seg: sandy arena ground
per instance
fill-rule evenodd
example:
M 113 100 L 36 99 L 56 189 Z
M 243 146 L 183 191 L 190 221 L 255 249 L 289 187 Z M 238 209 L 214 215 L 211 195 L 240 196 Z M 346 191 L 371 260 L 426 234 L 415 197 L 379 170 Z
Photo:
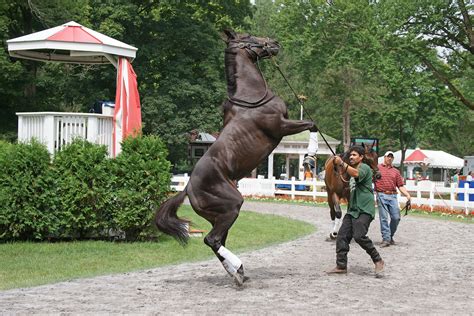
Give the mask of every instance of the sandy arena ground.
M 189 314 L 212 315 L 239 315 L 284 314 L 299 315 L 336 313 L 363 314 L 439 314 L 445 315 L 474 313 L 474 226 L 469 224 L 420 218 L 412 216 L 403 217 L 396 236 L 397 245 L 386 248 L 378 248 L 386 263 L 385 277 L 381 279 L 374 278 L 373 265 L 369 257 L 357 244 L 353 243 L 349 255 L 349 269 L 347 275 L 329 276 L 324 272 L 335 265 L 335 243 L 325 241 L 329 228 L 328 210 L 323 208 L 246 202 L 242 209 L 276 214 L 306 221 L 316 225 L 318 231 L 304 238 L 260 250 L 239 254 L 250 280 L 241 288 L 236 287 L 217 259 L 189 264 L 184 264 L 143 271 L 76 280 L 31 288 L 0 291 L 0 314 L 137 314 L 176 315 Z M 377 217 L 372 224 L 369 235 L 376 244 L 381 241 Z

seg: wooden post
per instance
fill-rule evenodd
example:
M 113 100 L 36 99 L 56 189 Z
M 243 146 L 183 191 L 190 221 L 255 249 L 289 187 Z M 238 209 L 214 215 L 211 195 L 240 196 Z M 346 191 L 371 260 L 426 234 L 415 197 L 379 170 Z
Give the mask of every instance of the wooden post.
M 469 200 L 469 196 L 468 192 L 469 188 L 469 183 L 467 180 L 464 184 L 464 202 L 465 214 L 468 215 L 469 213 L 468 206 Z
M 98 118 L 96 117 L 88 117 L 87 120 L 87 125 L 86 134 L 85 136 L 86 140 L 92 143 L 97 143 L 98 138 L 99 134 L 98 132 L 99 130 L 98 126 L 99 126 Z
M 295 177 L 292 177 L 291 180 L 291 198 L 292 200 L 295 199 L 295 190 L 296 192 L 295 184 L 296 180 Z
M 43 140 L 40 140 L 45 143 L 48 150 L 51 154 L 52 155 L 54 155 L 55 151 L 55 137 L 54 133 L 55 129 L 55 120 L 54 115 L 49 114 L 44 116 L 43 127 Z

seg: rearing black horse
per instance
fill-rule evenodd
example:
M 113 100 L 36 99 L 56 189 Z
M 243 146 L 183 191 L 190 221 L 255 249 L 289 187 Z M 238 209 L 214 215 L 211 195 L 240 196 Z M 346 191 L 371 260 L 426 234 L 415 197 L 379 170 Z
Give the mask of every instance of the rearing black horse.
M 239 258 L 224 246 L 228 232 L 238 216 L 244 199 L 236 187 L 236 182 L 249 173 L 274 150 L 284 136 L 298 133 L 304 130 L 317 131 L 314 122 L 289 120 L 286 104 L 270 90 L 258 66 L 258 61 L 277 54 L 280 46 L 274 39 L 255 37 L 226 30 L 225 68 L 226 72 L 228 98 L 224 103 L 224 127 L 216 141 L 196 164 L 188 184 L 184 190 L 161 205 L 156 214 L 156 225 L 162 231 L 174 237 L 182 243 L 186 243 L 188 238 L 187 222 L 177 218 L 177 210 L 187 194 L 192 207 L 196 213 L 211 223 L 212 229 L 204 239 L 205 244 L 209 246 L 238 285 L 242 285 L 245 280 L 243 266 Z

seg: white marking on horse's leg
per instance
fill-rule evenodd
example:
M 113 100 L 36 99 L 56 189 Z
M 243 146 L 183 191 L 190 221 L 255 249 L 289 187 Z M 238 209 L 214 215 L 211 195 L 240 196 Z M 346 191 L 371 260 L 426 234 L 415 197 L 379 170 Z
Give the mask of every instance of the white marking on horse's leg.
M 336 219 L 332 221 L 331 227 L 330 238 L 334 240 L 337 238 L 338 231 L 341 225 L 341 218 L 336 218 Z
M 240 259 L 229 250 L 223 246 L 221 246 L 218 251 L 218 254 L 224 258 L 223 262 L 222 263 L 224 267 L 231 275 L 235 275 L 237 271 L 242 265 L 242 263 Z
M 342 219 L 340 218 L 336 218 L 335 221 L 334 231 L 337 233 L 341 225 Z

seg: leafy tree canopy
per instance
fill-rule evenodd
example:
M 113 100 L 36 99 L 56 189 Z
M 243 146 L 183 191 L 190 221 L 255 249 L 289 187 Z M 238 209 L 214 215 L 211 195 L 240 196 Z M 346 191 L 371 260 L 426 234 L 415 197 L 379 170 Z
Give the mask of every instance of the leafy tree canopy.
M 284 47 L 276 60 L 298 94 L 306 95 L 305 107 L 322 131 L 347 142 L 351 136 L 368 136 L 381 138 L 382 149 L 404 149 L 419 146 L 432 149 L 443 149 L 460 156 L 473 154 L 474 113 L 472 103 L 474 99 L 472 3 L 466 0 L 346 0 L 310 0 L 306 1 L 272 0 L 239 1 L 75 0 L 0 1 L 0 38 L 4 48 L 0 53 L 0 136 L 12 140 L 16 138 L 16 111 L 88 111 L 95 100 L 114 99 L 116 71 L 111 65 L 94 66 L 35 62 L 11 58 L 8 54 L 6 40 L 62 24 L 72 20 L 139 48 L 133 65 L 138 77 L 145 134 L 158 134 L 169 148 L 169 158 L 176 167 L 186 165 L 188 134 L 193 129 L 209 132 L 217 131 L 222 127 L 221 103 L 225 97 L 225 82 L 223 66 L 223 45 L 218 32 L 227 27 L 277 39 Z M 298 119 L 301 110 L 293 94 L 270 61 L 264 61 L 262 67 L 270 86 L 288 102 L 291 118 Z

